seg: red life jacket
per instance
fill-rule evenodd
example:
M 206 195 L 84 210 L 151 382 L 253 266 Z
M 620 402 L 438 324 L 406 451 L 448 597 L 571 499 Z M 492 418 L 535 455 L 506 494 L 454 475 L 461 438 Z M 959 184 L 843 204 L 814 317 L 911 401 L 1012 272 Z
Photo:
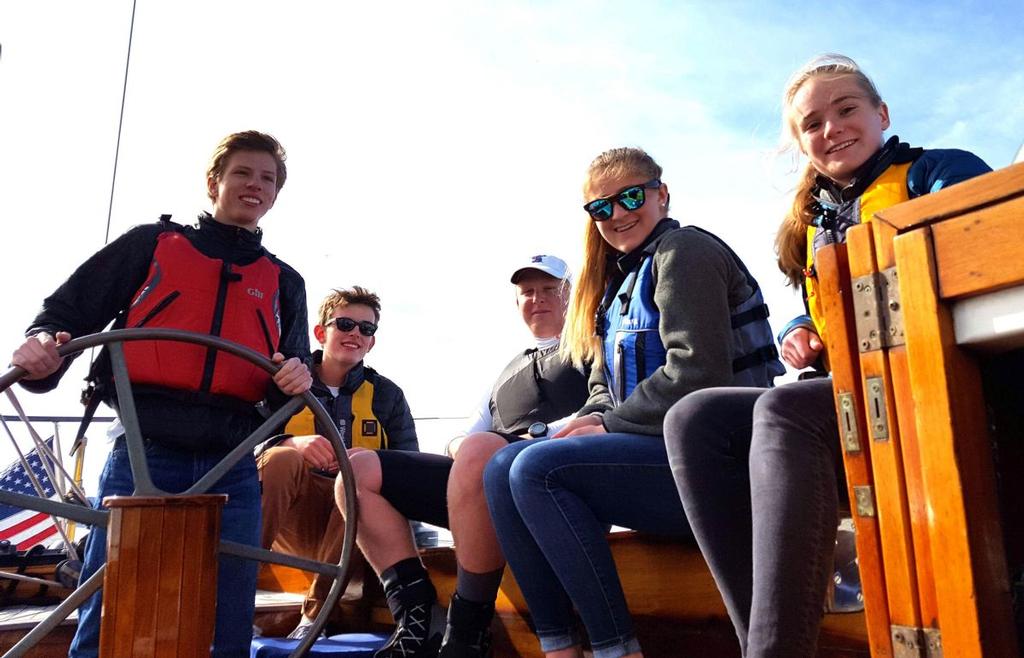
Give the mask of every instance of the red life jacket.
M 244 345 L 269 356 L 275 352 L 280 338 L 279 315 L 279 267 L 264 255 L 249 265 L 239 266 L 206 256 L 199 252 L 184 235 L 175 231 L 160 233 L 146 281 L 135 295 L 127 315 L 126 327 L 156 327 L 180 329 L 217 336 Z M 236 356 L 198 345 L 174 341 L 131 341 L 123 345 L 130 378 L 133 383 L 229 396 L 256 403 L 265 396 L 270 377 L 265 371 Z

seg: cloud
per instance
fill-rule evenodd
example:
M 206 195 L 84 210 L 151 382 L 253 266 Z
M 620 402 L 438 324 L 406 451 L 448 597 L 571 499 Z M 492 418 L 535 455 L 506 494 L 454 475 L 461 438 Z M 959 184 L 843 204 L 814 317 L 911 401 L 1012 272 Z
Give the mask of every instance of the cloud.
M 935 147 L 959 147 L 967 144 L 994 167 L 1001 167 L 1011 162 L 1019 146 L 1024 142 L 1024 56 L 1019 65 L 1008 71 L 987 73 L 943 88 L 926 120 L 929 125 L 950 127 L 928 136 L 925 145 Z
M 770 245 L 792 181 L 773 155 L 777 142 L 782 87 L 790 72 L 819 51 L 851 53 L 876 78 L 892 108 L 897 132 L 916 143 L 967 148 L 1000 165 L 1024 139 L 1019 3 L 994 4 L 990 15 L 969 7 L 829 6 L 799 2 L 476 2 L 306 3 L 288 7 L 271 0 L 208 2 L 184 0 L 139 5 L 113 220 L 113 234 L 167 211 L 186 222 L 206 204 L 202 183 L 207 153 L 226 132 L 255 126 L 278 135 L 289 150 L 290 181 L 264 224 L 269 247 L 305 274 L 312 307 L 329 287 L 362 283 L 380 292 L 384 305 L 380 343 L 369 360 L 405 387 L 417 413 L 456 413 L 468 407 L 513 352 L 529 342 L 513 305 L 506 271 L 522 253 L 557 252 L 578 270 L 584 217 L 580 208 L 583 172 L 591 159 L 605 148 L 626 144 L 644 146 L 663 164 L 678 219 L 711 229 L 732 244 L 762 282 L 778 323 L 800 308 L 798 299 L 780 285 Z M 0 108 L 5 158 L 0 164 L 8 192 L 0 198 L 0 215 L 9 219 L 4 241 L 18 246 L 0 266 L 4 280 L 17 280 L 0 333 L 13 342 L 44 295 L 102 242 L 131 3 L 113 3 L 103 12 L 70 1 L 29 11 L 0 6 L 0 25 L 10 26 L 0 67 L 6 102 Z M 54 23 L 43 14 L 56 10 L 68 20 Z

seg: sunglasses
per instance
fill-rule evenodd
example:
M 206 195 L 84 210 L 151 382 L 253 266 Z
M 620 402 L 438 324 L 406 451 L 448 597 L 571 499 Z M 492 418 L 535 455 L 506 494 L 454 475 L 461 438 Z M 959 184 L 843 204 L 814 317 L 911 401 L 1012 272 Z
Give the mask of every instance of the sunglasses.
M 345 317 L 338 317 L 332 321 L 339 331 L 347 333 L 358 327 L 360 334 L 367 337 L 373 336 L 379 327 L 371 321 L 358 321 Z
M 645 189 L 658 189 L 661 185 L 661 180 L 653 179 L 643 184 L 631 186 L 626 188 L 611 196 L 596 199 L 586 203 L 583 207 L 591 216 L 594 221 L 605 221 L 611 219 L 614 213 L 613 203 L 617 203 L 624 209 L 628 211 L 636 210 L 644 205 L 646 198 Z

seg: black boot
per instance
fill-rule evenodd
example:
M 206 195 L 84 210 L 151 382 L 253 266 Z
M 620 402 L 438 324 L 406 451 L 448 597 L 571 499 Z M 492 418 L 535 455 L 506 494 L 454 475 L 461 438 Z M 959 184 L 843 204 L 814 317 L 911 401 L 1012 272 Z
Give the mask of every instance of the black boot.
M 489 658 L 491 654 L 491 639 L 490 624 L 494 614 L 494 604 L 473 602 L 463 598 L 457 592 L 452 598 L 449 608 L 444 636 L 438 658 Z
M 386 644 L 374 654 L 374 658 L 436 658 L 442 637 L 443 614 L 436 602 L 436 591 L 424 569 L 417 559 L 413 558 L 399 563 L 384 572 L 381 577 L 384 587 L 388 605 L 395 619 L 397 626 Z

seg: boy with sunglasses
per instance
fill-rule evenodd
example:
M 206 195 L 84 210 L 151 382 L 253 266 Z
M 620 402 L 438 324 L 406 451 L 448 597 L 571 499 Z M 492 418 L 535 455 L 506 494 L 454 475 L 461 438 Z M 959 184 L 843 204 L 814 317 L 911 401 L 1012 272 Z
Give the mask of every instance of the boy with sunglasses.
M 357 285 L 350 289 L 335 290 L 322 301 L 314 334 L 322 349 L 314 353 L 314 376 L 311 391 L 334 419 L 347 448 L 419 451 L 413 417 L 403 392 L 397 385 L 362 363 L 365 356 L 374 345 L 381 304 L 377 295 Z M 339 470 L 334 450 L 308 408 L 303 410 L 286 423 L 285 433 L 269 440 L 258 451 L 258 464 L 262 486 L 263 521 L 262 546 L 326 562 L 338 562 L 341 553 L 344 523 L 333 497 L 334 478 Z M 303 603 L 302 620 L 289 637 L 302 638 L 321 609 L 332 579 L 316 576 Z

